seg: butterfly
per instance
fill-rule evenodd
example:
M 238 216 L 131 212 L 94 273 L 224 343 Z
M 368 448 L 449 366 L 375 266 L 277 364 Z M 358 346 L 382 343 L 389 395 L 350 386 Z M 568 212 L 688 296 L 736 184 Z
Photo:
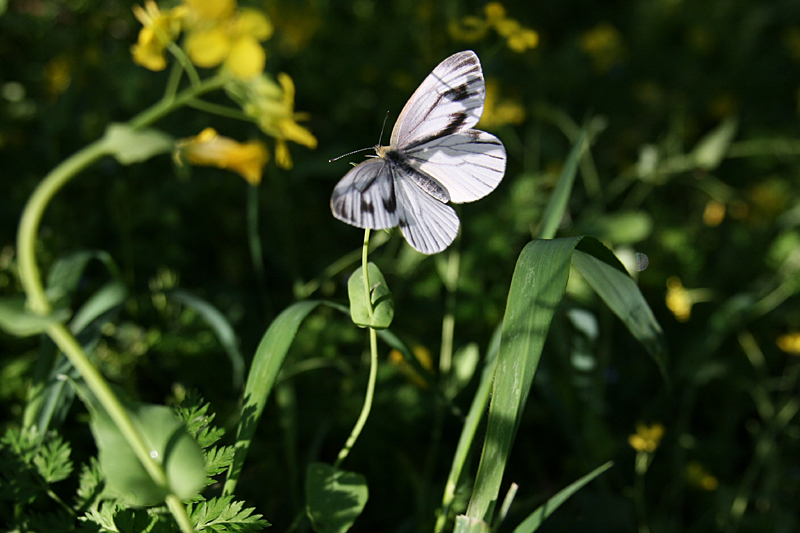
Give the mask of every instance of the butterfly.
M 471 202 L 484 197 L 496 188 L 504 176 L 506 163 L 506 151 L 501 141 L 491 134 L 473 128 L 482 116 L 485 98 L 485 83 L 480 62 L 474 51 L 463 51 L 446 58 L 429 74 L 404 106 L 393 128 L 389 146 L 375 146 L 376 155 L 352 168 L 334 188 L 331 199 L 331 211 L 336 218 L 356 227 L 374 229 L 386 229 L 398 226 L 408 243 L 421 253 L 434 254 L 443 251 L 454 241 L 459 229 L 459 218 L 448 202 L 459 203 Z

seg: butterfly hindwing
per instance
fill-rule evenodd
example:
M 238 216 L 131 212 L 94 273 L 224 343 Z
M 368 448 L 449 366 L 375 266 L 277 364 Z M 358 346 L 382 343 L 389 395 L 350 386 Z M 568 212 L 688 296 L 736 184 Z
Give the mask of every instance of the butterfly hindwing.
M 425 254 L 433 254 L 443 251 L 454 241 L 459 229 L 459 220 L 453 208 L 435 198 L 421 189 L 411 178 L 411 176 L 403 172 L 398 172 L 395 176 L 395 187 L 397 192 L 399 225 L 403 235 L 412 247 Z
M 397 200 L 392 174 L 393 170 L 389 162 L 381 158 L 372 158 L 358 165 L 349 171 L 335 187 L 331 199 L 331 208 L 335 217 L 347 223 L 361 228 L 380 229 L 385 229 L 397 226 L 399 222 Z
M 405 153 L 410 165 L 418 169 L 423 173 L 430 176 L 447 189 L 450 200 L 455 203 L 462 203 L 474 201 L 484 197 L 495 189 L 503 178 L 506 164 L 506 153 L 501 141 L 491 134 L 478 130 L 467 131 L 445 136 L 412 149 Z

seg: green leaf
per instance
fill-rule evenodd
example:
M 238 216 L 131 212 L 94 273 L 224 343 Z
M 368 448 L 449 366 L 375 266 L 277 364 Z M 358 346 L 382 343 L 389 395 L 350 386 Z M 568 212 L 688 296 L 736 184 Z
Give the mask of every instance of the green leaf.
M 521 253 L 513 274 L 503 326 L 501 342 L 484 446 L 467 515 L 487 521 L 487 512 L 498 496 L 505 466 L 540 357 L 551 321 L 560 304 L 566 288 L 572 253 L 580 237 L 551 240 L 536 240 L 528 244 Z
M 349 530 L 363 510 L 368 500 L 368 490 L 365 478 L 360 474 L 339 470 L 330 465 L 322 463 L 313 463 L 308 466 L 306 481 L 306 510 L 314 530 L 318 533 L 344 533 Z
M 66 321 L 70 315 L 69 310 L 65 309 L 58 310 L 48 315 L 43 316 L 32 313 L 26 310 L 24 297 L 6 297 L 0 299 L 0 328 L 9 334 L 19 337 L 25 337 L 35 335 L 44 331 L 52 324 Z
M 73 465 L 70 459 L 71 451 L 69 443 L 64 441 L 60 436 L 56 435 L 47 439 L 37 451 L 37 455 L 33 457 L 33 462 L 36 466 L 39 473 L 47 483 L 52 483 L 63 480 L 68 478 L 73 469 Z
M 458 515 L 455 521 L 454 533 L 488 533 L 492 530 L 487 523 L 480 519 L 471 517 L 464 515 Z
M 231 324 L 218 309 L 205 300 L 186 291 L 180 290 L 166 291 L 167 298 L 180 302 L 193 309 L 202 316 L 213 330 L 225 350 L 232 365 L 233 385 L 237 390 L 241 387 L 244 379 L 245 366 L 244 359 L 239 349 L 239 340 Z
M 542 220 L 538 238 L 543 239 L 550 239 L 554 238 L 565 213 L 571 193 L 580 160 L 586 140 L 586 131 L 583 130 L 576 141 L 565 163 L 555 189 L 549 200 Z
M 121 164 L 126 165 L 145 161 L 156 155 L 169 152 L 176 146 L 173 138 L 159 130 L 153 129 L 138 129 L 122 123 L 113 123 L 108 126 L 103 140 L 109 154 L 116 158 Z
M 168 487 L 164 487 L 155 483 L 144 468 L 125 438 L 99 403 L 84 386 L 76 384 L 76 388 L 90 412 L 91 418 L 90 424 L 98 449 L 98 457 L 109 491 L 131 506 L 147 506 L 162 503 L 170 492 L 185 500 L 194 496 L 205 484 L 205 464 L 202 451 L 197 443 L 187 432 L 184 424 L 165 406 L 146 404 L 134 404 L 127 409 L 132 422 L 140 432 L 154 459 L 161 463 L 166 475 Z
M 227 532 L 248 533 L 262 530 L 270 525 L 260 514 L 253 514 L 254 508 L 243 509 L 243 502 L 234 502 L 232 496 L 215 498 L 187 506 L 187 511 L 196 531 L 211 531 L 221 533 Z
M 565 291 L 571 261 L 577 262 L 579 270 L 588 272 L 591 284 L 637 338 L 652 353 L 659 354 L 656 360 L 660 362 L 662 337 L 661 329 L 636 285 L 610 250 L 591 237 L 574 237 L 554 240 L 537 240 L 528 244 L 520 255 L 513 276 L 503 323 L 503 330 L 495 380 L 488 418 L 485 442 L 467 515 L 489 521 L 487 514 L 496 502 L 508 457 L 530 389 L 552 319 L 560 304 Z
M 394 303 L 390 291 L 383 275 L 377 266 L 369 261 L 367 268 L 372 313 L 370 316 L 370 310 L 365 293 L 365 286 L 363 276 L 363 266 L 356 270 L 348 280 L 348 292 L 350 304 L 351 316 L 354 323 L 360 327 L 371 327 L 375 329 L 385 329 L 390 325 L 394 316 Z
M 734 116 L 730 116 L 723 120 L 719 126 L 700 139 L 691 155 L 696 165 L 707 170 L 712 170 L 718 166 L 724 158 L 738 130 L 738 119 Z
M 541 523 L 557 509 L 570 497 L 581 488 L 614 465 L 613 462 L 608 462 L 582 477 L 568 486 L 552 497 L 544 504 L 538 508 L 530 515 L 518 526 L 514 529 L 512 533 L 533 533 L 540 527 Z
M 581 241 L 572 257 L 572 263 L 611 310 L 626 326 L 630 332 L 645 348 L 658 366 L 664 380 L 669 383 L 666 368 L 666 351 L 663 331 L 635 281 L 629 275 L 621 263 L 612 252 L 596 239 L 586 236 Z
M 120 279 L 121 275 L 117 266 L 110 255 L 104 251 L 89 250 L 76 252 L 56 261 L 50 270 L 47 280 L 47 296 L 50 301 L 56 303 L 64 297 L 77 289 L 85 268 L 92 259 L 96 259 L 102 262 L 114 279 Z
M 70 330 L 76 334 L 81 332 L 85 329 L 95 320 L 123 305 L 128 295 L 127 287 L 120 281 L 115 280 L 107 283 L 90 296 L 88 300 L 81 307 L 75 315 L 70 323 Z
M 224 495 L 231 494 L 237 483 L 257 425 L 289 348 L 302 321 L 319 305 L 320 301 L 302 301 L 294 304 L 283 311 L 272 323 L 264 335 L 256 351 L 245 387 L 241 418 L 236 439 L 234 461 L 229 470 L 224 489 Z

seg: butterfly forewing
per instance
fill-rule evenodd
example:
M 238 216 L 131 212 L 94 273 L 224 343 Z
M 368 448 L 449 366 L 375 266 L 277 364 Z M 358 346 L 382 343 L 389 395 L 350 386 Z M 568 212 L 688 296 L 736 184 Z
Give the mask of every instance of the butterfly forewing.
M 397 202 L 393 177 L 393 170 L 389 162 L 381 158 L 374 158 L 363 162 L 349 171 L 335 187 L 331 199 L 331 208 L 335 217 L 356 227 L 374 229 L 387 229 L 398 225 Z
M 441 137 L 466 129 L 472 128 L 479 120 L 483 111 L 485 87 L 481 66 L 476 54 L 471 51 L 465 51 L 453 55 L 441 62 L 428 76 L 413 94 L 403 109 L 394 127 L 390 141 L 392 147 L 405 150 Z

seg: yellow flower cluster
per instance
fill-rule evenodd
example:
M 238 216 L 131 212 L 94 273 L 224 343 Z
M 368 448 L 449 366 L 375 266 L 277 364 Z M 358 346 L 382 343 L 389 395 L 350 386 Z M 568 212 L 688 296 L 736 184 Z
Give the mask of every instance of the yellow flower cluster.
M 664 426 L 658 423 L 648 426 L 641 422 L 636 424 L 636 433 L 629 436 L 628 441 L 631 447 L 640 452 L 646 452 L 651 453 L 656 450 L 664 434 Z
M 413 384 L 422 389 L 428 389 L 428 383 L 405 359 L 400 351 L 392 349 L 389 355 L 390 362 Z M 412 350 L 414 355 L 423 368 L 433 371 L 433 364 L 430 352 L 427 348 L 420 346 L 415 346 Z
M 698 461 L 691 461 L 686 465 L 685 476 L 688 484 L 693 487 L 708 491 L 713 491 L 717 489 L 719 485 L 718 479 L 714 476 Z
M 505 39 L 508 46 L 511 50 L 520 53 L 536 47 L 539 41 L 539 35 L 535 30 L 522 26 L 518 21 L 506 15 L 506 10 L 500 2 L 491 2 L 484 7 L 484 17 L 468 16 L 451 22 L 448 29 L 451 36 L 454 40 L 465 42 L 475 42 L 485 37 L 488 30 L 492 28 Z
M 236 0 L 187 0 L 168 11 L 162 12 L 153 0 L 147 0 L 144 8 L 135 5 L 134 14 L 143 25 L 136 44 L 132 48 L 132 54 L 135 62 L 151 70 L 163 70 L 166 66 L 165 50 L 175 42 L 182 31 L 186 33 L 184 45 L 187 55 L 194 65 L 206 68 L 221 66 L 233 76 L 240 79 L 249 79 L 260 75 L 263 71 L 267 55 L 260 43 L 270 38 L 273 32 L 273 25 L 262 12 L 254 9 L 237 9 Z
M 800 355 L 800 332 L 792 332 L 790 333 L 784 334 L 778 337 L 776 341 L 777 346 L 784 352 L 795 355 Z

